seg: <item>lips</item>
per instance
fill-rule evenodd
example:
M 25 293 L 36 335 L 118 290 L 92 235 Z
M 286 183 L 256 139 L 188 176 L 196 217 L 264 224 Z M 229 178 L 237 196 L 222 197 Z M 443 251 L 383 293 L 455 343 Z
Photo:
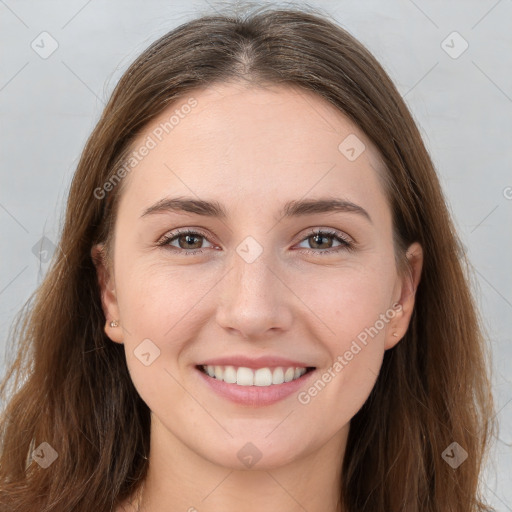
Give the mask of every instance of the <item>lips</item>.
M 236 383 L 228 383 L 210 376 L 200 367 L 195 367 L 196 374 L 199 378 L 200 385 L 204 385 L 208 393 L 212 392 L 223 399 L 227 400 L 240 406 L 257 407 L 269 406 L 297 394 L 309 384 L 316 374 L 313 368 L 311 368 L 298 378 L 281 384 L 269 385 L 239 385 Z
M 285 368 L 294 367 L 303 368 L 314 367 L 309 362 L 299 361 L 285 358 L 278 356 L 264 356 L 253 358 L 241 355 L 210 359 L 198 363 L 198 366 L 227 366 L 242 367 L 254 369 L 283 367 Z
M 199 381 L 206 385 L 206 389 L 221 397 L 239 405 L 254 407 L 271 405 L 299 392 L 304 387 L 314 378 L 316 367 L 305 361 L 294 360 L 276 356 L 267 356 L 252 358 L 244 356 L 231 356 L 227 357 L 205 360 L 195 366 Z

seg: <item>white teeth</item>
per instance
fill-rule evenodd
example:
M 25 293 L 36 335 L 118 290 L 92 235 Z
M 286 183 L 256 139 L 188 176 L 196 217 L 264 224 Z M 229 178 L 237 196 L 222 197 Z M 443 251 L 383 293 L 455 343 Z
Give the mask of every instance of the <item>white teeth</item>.
M 272 373 L 270 369 L 268 368 L 262 368 L 257 370 L 254 373 L 254 385 L 259 386 L 270 386 L 272 383 Z
M 208 365 L 201 368 L 210 376 L 228 383 L 235 383 L 242 386 L 255 386 L 266 387 L 272 385 L 278 385 L 298 379 L 307 372 L 306 367 L 277 367 L 273 369 L 266 367 L 255 370 L 246 367 L 222 366 L 217 366 Z
M 275 368 L 273 373 L 272 380 L 272 384 L 280 384 L 284 383 L 284 373 L 283 368 L 279 367 Z
M 239 367 L 237 371 L 237 377 L 236 382 L 238 385 L 247 386 L 252 386 L 254 383 L 254 373 L 251 369 L 243 367 Z
M 237 381 L 237 373 L 236 369 L 232 366 L 226 366 L 224 370 L 223 379 L 225 382 L 230 383 L 236 383 Z
M 287 382 L 293 380 L 295 372 L 294 368 L 288 368 L 285 373 L 284 376 L 284 381 Z

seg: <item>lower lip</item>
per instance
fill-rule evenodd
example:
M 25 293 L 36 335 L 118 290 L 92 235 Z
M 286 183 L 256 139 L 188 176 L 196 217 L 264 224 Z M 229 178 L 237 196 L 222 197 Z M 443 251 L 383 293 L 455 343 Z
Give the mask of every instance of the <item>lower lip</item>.
M 195 368 L 203 380 L 213 391 L 237 404 L 252 406 L 263 406 L 275 403 L 299 391 L 311 377 L 315 370 L 309 371 L 299 378 L 292 381 L 276 385 L 264 386 L 242 386 L 213 378 L 200 370 Z

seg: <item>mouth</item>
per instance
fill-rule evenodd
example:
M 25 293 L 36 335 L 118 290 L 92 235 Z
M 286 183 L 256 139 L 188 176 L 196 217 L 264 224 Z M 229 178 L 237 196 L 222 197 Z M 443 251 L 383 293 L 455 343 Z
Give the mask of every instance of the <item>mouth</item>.
M 297 367 L 285 366 L 254 368 L 232 366 L 230 365 L 223 366 L 219 365 L 197 365 L 196 368 L 207 376 L 218 381 L 239 386 L 273 387 L 280 386 L 286 383 L 302 379 L 305 375 L 315 370 L 315 367 Z

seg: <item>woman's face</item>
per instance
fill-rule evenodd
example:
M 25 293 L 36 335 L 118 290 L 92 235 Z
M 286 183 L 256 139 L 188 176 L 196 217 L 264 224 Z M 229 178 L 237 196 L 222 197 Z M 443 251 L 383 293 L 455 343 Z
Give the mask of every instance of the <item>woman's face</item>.
M 285 87 L 259 88 L 227 83 L 197 91 L 171 107 L 147 127 L 134 144 L 137 161 L 126 176 L 115 227 L 113 274 L 100 278 L 109 338 L 124 345 L 128 366 L 134 385 L 152 413 L 152 442 L 183 447 L 211 462 L 234 468 L 272 468 L 317 452 L 329 442 L 342 447 L 351 419 L 364 403 L 376 381 L 385 350 L 395 345 L 405 333 L 412 310 L 417 277 L 410 281 L 397 275 L 392 237 L 392 216 L 378 175 L 384 172 L 375 149 L 365 135 L 335 108 L 314 94 Z M 418 277 L 421 266 L 421 248 L 416 243 L 407 251 Z M 108 327 L 111 320 L 117 319 L 121 327 Z

